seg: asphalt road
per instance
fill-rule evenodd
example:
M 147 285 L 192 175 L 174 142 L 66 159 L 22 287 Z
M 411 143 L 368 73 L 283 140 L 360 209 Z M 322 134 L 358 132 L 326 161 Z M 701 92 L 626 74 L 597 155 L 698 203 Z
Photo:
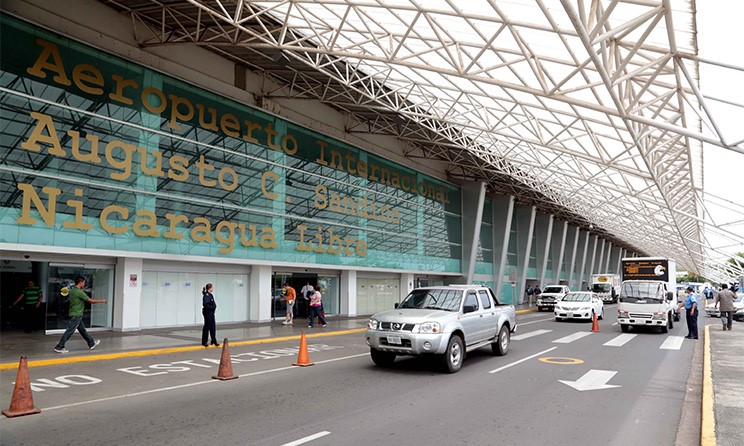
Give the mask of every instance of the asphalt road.
M 549 313 L 531 313 L 519 317 L 519 328 L 506 357 L 492 356 L 489 347 L 469 354 L 460 373 L 442 374 L 432 361 L 400 357 L 392 368 L 379 368 L 371 362 L 362 333 L 311 339 L 309 355 L 314 367 L 293 367 L 298 355 L 296 341 L 231 348 L 233 373 L 241 377 L 228 381 L 211 380 L 217 372 L 220 349 L 207 349 L 203 351 L 34 368 L 30 370 L 35 406 L 43 410 L 41 414 L 0 420 L 0 442 L 4 445 L 74 444 L 145 445 L 326 445 L 433 444 L 482 445 L 505 444 L 528 445 L 625 445 L 637 443 L 674 445 L 680 420 L 695 341 L 682 339 L 687 332 L 679 323 L 668 335 L 645 329 L 624 335 L 615 323 L 614 306 L 608 306 L 606 320 L 600 322 L 600 332 L 592 334 L 590 322 L 555 322 Z M 1 372 L 3 391 L 15 380 L 15 372 Z

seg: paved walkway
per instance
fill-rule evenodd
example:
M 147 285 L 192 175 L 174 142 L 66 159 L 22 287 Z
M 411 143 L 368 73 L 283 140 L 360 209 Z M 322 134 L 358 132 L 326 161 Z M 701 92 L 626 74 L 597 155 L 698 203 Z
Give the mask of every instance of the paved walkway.
M 706 331 L 710 341 L 710 372 L 712 383 L 712 388 L 715 435 L 715 442 L 710 439 L 702 445 L 715 444 L 722 446 L 739 446 L 744 445 L 744 323 L 734 321 L 732 331 L 722 331 L 722 324 L 715 320 L 710 321 Z M 705 418 L 706 405 L 704 392 L 703 401 L 703 413 Z M 702 436 L 706 434 L 704 425 Z

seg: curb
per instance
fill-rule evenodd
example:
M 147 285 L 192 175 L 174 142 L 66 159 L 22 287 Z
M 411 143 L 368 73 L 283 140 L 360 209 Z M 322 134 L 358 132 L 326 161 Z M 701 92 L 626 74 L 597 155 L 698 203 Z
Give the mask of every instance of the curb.
M 701 435 L 700 442 L 701 446 L 715 446 L 717 442 L 715 427 L 714 400 L 713 390 L 710 345 L 709 325 L 706 325 L 704 331 L 704 348 L 703 371 L 702 405 L 701 418 Z

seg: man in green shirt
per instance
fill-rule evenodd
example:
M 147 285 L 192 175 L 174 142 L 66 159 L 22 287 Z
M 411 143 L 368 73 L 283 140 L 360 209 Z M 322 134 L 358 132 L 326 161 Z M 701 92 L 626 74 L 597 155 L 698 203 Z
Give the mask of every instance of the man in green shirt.
M 84 306 L 86 301 L 92 304 L 97 303 L 105 303 L 106 299 L 91 299 L 83 290 L 86 280 L 82 277 L 77 277 L 75 281 L 75 286 L 70 289 L 69 294 L 69 303 L 68 322 L 67 327 L 62 337 L 53 350 L 58 353 L 66 353 L 70 352 L 64 347 L 67 341 L 77 329 L 85 340 L 90 350 L 95 348 L 100 342 L 100 340 L 94 340 L 87 332 L 83 319 Z
M 36 317 L 37 311 L 41 304 L 43 297 L 41 287 L 35 285 L 34 280 L 29 280 L 28 284 L 13 304 L 15 306 L 22 300 L 24 300 L 22 310 L 23 308 L 23 315 L 25 331 L 27 333 L 31 333 L 35 327 Z

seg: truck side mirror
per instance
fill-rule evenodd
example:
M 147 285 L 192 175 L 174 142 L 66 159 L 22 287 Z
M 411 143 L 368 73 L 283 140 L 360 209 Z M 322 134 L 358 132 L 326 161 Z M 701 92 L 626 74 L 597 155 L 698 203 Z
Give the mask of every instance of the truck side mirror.
M 463 306 L 463 313 L 467 313 L 474 312 L 477 310 L 477 305 L 469 305 L 467 304 Z
M 394 303 L 394 307 L 396 310 L 399 306 L 399 303 Z
M 668 291 L 667 294 L 667 300 L 670 301 L 674 300 L 674 293 L 670 291 Z

